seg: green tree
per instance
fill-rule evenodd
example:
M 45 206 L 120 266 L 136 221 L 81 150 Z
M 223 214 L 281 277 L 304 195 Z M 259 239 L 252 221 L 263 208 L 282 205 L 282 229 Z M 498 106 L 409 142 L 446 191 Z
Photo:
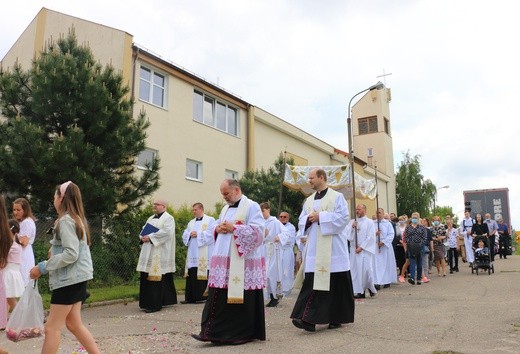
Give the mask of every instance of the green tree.
M 134 101 L 129 97 L 129 87 L 123 84 L 123 76 L 112 67 L 99 65 L 88 46 L 79 46 L 72 28 L 68 36 L 48 45 L 33 62 L 31 68 L 25 72 L 18 64 L 8 71 L 0 68 L 0 110 L 5 119 L 0 124 L 0 188 L 12 195 L 30 197 L 34 210 L 43 211 L 49 208 L 54 187 L 61 182 L 72 180 L 81 187 L 85 205 L 88 213 L 113 213 L 120 207 L 140 207 L 151 193 L 159 187 L 159 159 L 152 161 L 146 169 L 136 174 L 135 162 L 139 153 L 145 149 L 146 130 L 150 124 L 142 110 L 135 120 L 132 114 Z
M 420 155 L 411 156 L 408 150 L 404 155 L 403 160 L 399 166 L 396 175 L 396 193 L 398 215 L 406 214 L 409 216 L 414 212 L 419 212 L 421 216 L 425 216 L 429 214 L 429 210 L 434 197 L 435 197 L 436 187 L 428 178 L 426 181 L 421 173 Z
M 290 190 L 282 185 L 282 180 L 284 168 L 284 159 L 281 153 L 273 165 L 266 170 L 263 169 L 246 172 L 239 181 L 243 192 L 247 197 L 259 203 L 265 202 L 269 202 L 271 210 L 271 214 L 276 216 L 282 211 L 287 211 L 291 216 L 291 222 L 297 225 L 297 220 L 301 210 L 303 202 L 305 197 L 299 192 Z M 294 163 L 292 159 L 286 161 L 289 165 Z M 280 191 L 281 193 L 281 208 L 279 209 Z
M 444 220 L 447 215 L 448 215 L 452 216 L 452 220 L 454 224 L 457 224 L 458 220 L 458 218 L 455 214 L 454 216 L 453 210 L 451 206 L 436 206 L 435 211 L 435 215 L 431 215 L 432 217 L 436 215 L 440 217 L 442 221 Z

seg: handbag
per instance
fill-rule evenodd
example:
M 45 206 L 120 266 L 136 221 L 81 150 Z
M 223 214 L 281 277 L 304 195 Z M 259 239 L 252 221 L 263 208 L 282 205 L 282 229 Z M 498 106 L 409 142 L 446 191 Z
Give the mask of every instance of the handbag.
M 29 282 L 26 286 L 24 291 L 17 304 L 11 314 L 6 326 L 6 337 L 10 340 L 14 342 L 31 338 L 42 336 L 44 332 L 44 310 L 41 296 L 38 291 L 37 280 L 33 282 Z

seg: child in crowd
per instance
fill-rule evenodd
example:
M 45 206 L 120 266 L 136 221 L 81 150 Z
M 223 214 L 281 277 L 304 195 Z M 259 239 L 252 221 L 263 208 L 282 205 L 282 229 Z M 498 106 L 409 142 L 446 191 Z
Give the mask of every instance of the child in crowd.
M 18 240 L 18 234 L 20 230 L 19 223 L 14 219 L 9 219 L 8 223 L 10 228 L 13 241 L 8 255 L 7 264 L 3 271 L 4 273 L 4 281 L 8 307 L 8 311 L 12 312 L 17 303 L 17 299 L 22 295 L 25 286 L 20 269 L 22 261 L 22 247 Z
M 483 240 L 482 239 L 478 241 L 478 246 L 475 250 L 475 256 L 480 258 L 481 257 L 488 257 L 489 255 L 489 249 L 485 244 Z
M 57 353 L 60 345 L 62 328 L 66 326 L 69 331 L 76 337 L 88 353 L 95 354 L 100 352 L 92 335 L 81 319 L 81 303 L 87 298 L 87 281 L 93 278 L 93 269 L 90 248 L 90 233 L 84 210 L 80 188 L 74 183 L 69 181 L 56 187 L 53 204 L 58 214 L 58 219 L 53 234 L 49 260 L 41 262 L 30 270 L 30 279 L 36 279 L 45 274 L 49 274 L 49 286 L 52 292 L 49 315 L 45 327 L 45 339 L 43 344 L 42 353 Z
M 7 266 L 9 250 L 10 250 L 12 242 L 12 237 L 11 232 L 9 229 L 7 213 L 4 197 L 0 194 L 0 329 L 5 329 L 7 322 L 7 307 L 5 287 L 4 283 L 3 274 L 3 269 Z M 0 354 L 6 353 L 8 352 L 0 348 Z

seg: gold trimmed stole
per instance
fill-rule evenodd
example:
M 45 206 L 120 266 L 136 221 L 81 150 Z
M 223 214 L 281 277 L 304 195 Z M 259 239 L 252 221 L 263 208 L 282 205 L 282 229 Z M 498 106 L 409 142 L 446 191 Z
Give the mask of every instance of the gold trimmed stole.
M 238 247 L 235 242 L 233 233 L 231 233 L 230 250 L 230 263 L 228 283 L 228 296 L 227 303 L 232 304 L 243 304 L 244 300 L 244 274 L 245 256 L 240 257 L 238 253 Z M 239 205 L 235 214 L 233 223 L 235 224 L 239 221 L 245 226 L 246 217 L 249 209 L 250 203 L 249 199 L 243 198 Z M 225 216 L 229 208 L 229 205 L 225 205 L 221 215 Z
M 332 250 L 332 235 L 323 235 L 321 231 L 321 224 L 316 225 L 317 230 L 316 249 L 314 277 L 313 290 L 330 291 L 330 274 Z M 331 212 L 334 210 L 336 198 L 338 193 L 330 188 L 328 190 L 324 197 L 320 200 L 320 204 L 318 212 L 325 211 Z M 305 210 L 309 215 L 314 209 L 314 194 L 307 198 L 304 205 Z M 302 261 L 302 269 L 305 263 L 305 259 L 304 258 Z M 305 258 L 307 253 L 307 249 L 305 252 Z M 301 281 L 303 282 L 303 276 Z
M 197 276 L 197 280 L 207 280 L 207 269 L 208 271 L 207 264 L 208 247 L 209 246 L 205 245 L 198 248 L 198 259 Z M 208 224 L 208 218 L 204 214 L 201 227 L 196 238 L 200 237 L 203 232 L 207 230 Z M 188 278 L 188 257 L 186 257 L 184 273 L 184 278 Z M 188 224 L 187 228 L 191 231 L 193 228 L 196 219 L 192 219 Z

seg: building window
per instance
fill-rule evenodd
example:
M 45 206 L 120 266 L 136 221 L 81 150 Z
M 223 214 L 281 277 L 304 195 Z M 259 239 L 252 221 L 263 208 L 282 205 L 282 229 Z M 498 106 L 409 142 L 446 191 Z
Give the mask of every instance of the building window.
M 141 151 L 137 158 L 136 165 L 138 169 L 146 169 L 150 170 L 153 163 L 157 156 L 157 151 L 149 149 L 144 149 L 146 150 Z
M 186 162 L 186 178 L 192 180 L 198 181 L 202 181 L 202 163 L 194 160 L 187 159 Z
M 359 133 L 360 135 L 379 132 L 378 131 L 378 127 L 377 116 L 372 117 L 362 118 L 358 119 L 358 127 Z
M 235 108 L 230 106 L 223 102 L 219 101 L 214 98 L 194 89 L 193 104 L 193 120 L 218 129 L 234 136 L 238 136 L 239 127 L 238 110 Z
M 239 179 L 238 172 L 226 169 L 225 172 L 225 179 L 232 179 L 237 180 Z
M 386 118 L 384 118 L 384 130 L 386 134 L 390 135 L 390 124 L 388 119 Z
M 139 99 L 153 104 L 164 108 L 165 106 L 166 80 L 165 76 L 145 67 L 140 67 L 140 74 Z

